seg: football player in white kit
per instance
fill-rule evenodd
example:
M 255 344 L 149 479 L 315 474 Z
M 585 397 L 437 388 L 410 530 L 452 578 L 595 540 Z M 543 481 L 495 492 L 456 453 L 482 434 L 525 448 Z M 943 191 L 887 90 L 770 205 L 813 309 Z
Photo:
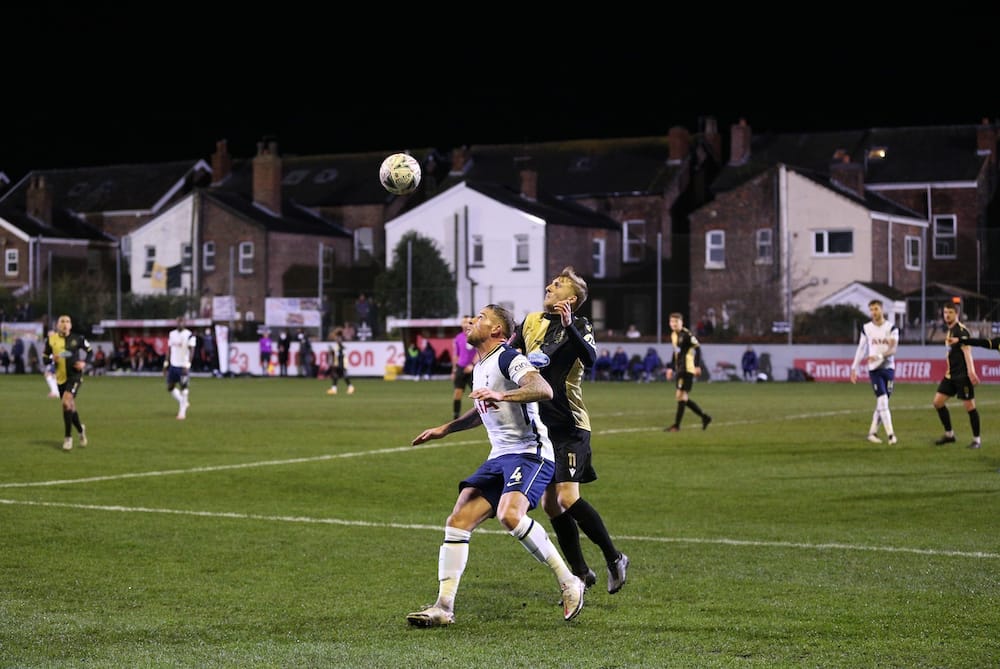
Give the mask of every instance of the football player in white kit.
M 178 403 L 179 409 L 176 419 L 184 421 L 189 404 L 189 374 L 197 339 L 185 325 L 184 318 L 179 316 L 175 329 L 171 330 L 168 337 L 168 351 L 164 366 L 167 384 L 167 390 Z
M 539 418 L 538 400 L 552 399 L 553 389 L 525 355 L 507 344 L 516 327 L 510 312 L 499 305 L 487 305 L 467 325 L 467 342 L 476 348 L 478 357 L 473 373 L 472 408 L 451 422 L 424 430 L 411 443 L 416 445 L 483 424 L 486 428 L 491 446 L 486 460 L 476 471 L 459 483 L 459 496 L 446 522 L 444 540 L 439 550 L 438 569 L 439 593 L 435 604 L 405 616 L 411 625 L 425 628 L 449 625 L 454 622 L 454 603 L 460 581 L 467 565 L 472 532 L 488 518 L 495 516 L 507 532 L 516 538 L 535 559 L 549 567 L 559 583 L 565 620 L 573 620 L 583 607 L 584 582 L 573 574 L 542 526 L 528 515 L 538 504 L 555 470 L 553 447 L 546 428 Z
M 883 424 L 889 444 L 896 444 L 898 440 L 894 431 L 889 403 L 894 383 L 894 358 L 899 342 L 899 331 L 897 326 L 885 318 L 882 301 L 874 299 L 869 302 L 870 321 L 864 324 L 860 329 L 858 345 L 850 373 L 851 382 L 856 383 L 860 364 L 865 363 L 876 399 L 876 407 L 874 411 L 867 439 L 873 443 L 883 443 L 877 432 L 879 424 Z

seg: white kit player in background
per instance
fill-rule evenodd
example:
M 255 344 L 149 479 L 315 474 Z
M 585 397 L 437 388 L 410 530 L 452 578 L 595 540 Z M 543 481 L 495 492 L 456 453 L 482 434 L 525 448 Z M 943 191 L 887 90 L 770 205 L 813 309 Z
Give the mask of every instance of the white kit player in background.
M 889 444 L 896 444 L 897 440 L 893 426 L 889 402 L 893 390 L 894 378 L 894 356 L 897 350 L 899 341 L 899 331 L 897 326 L 885 318 L 882 301 L 875 299 L 868 303 L 871 320 L 860 328 L 858 347 L 851 367 L 850 379 L 853 384 L 857 382 L 858 368 L 861 363 L 865 363 L 876 400 L 876 407 L 874 411 L 867 439 L 873 443 L 883 443 L 878 434 L 879 423 L 883 424 Z
M 196 339 L 192 332 L 185 325 L 183 317 L 178 317 L 176 328 L 170 331 L 168 338 L 168 350 L 164 368 L 167 380 L 167 390 L 178 403 L 179 409 L 176 419 L 184 421 L 189 404 L 189 374 L 196 344 Z

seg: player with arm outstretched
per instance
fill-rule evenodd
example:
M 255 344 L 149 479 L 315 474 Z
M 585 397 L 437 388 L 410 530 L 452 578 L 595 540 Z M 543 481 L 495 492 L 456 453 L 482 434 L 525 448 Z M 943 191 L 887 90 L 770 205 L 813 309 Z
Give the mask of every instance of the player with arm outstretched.
M 495 516 L 506 531 L 519 541 L 536 560 L 550 568 L 560 586 L 565 621 L 576 617 L 582 608 L 585 586 L 571 571 L 541 525 L 527 514 L 537 506 L 554 472 L 553 449 L 545 424 L 540 420 L 538 402 L 553 397 L 552 387 L 524 355 L 506 343 L 513 333 L 514 323 L 509 311 L 492 303 L 481 310 L 466 331 L 468 342 L 476 348 L 479 357 L 473 372 L 472 408 L 455 420 L 423 431 L 411 442 L 416 445 L 482 424 L 486 428 L 491 447 L 489 455 L 476 471 L 459 483 L 459 495 L 446 521 L 443 541 L 438 554 L 438 597 L 434 604 L 406 616 L 408 623 L 420 627 L 436 627 L 453 624 L 455 598 L 468 561 L 472 533 L 483 521 Z

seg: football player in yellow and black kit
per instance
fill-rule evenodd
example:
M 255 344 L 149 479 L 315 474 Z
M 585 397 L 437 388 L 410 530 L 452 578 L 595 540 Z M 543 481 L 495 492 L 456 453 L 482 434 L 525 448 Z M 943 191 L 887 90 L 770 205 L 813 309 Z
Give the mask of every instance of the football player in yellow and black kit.
M 601 549 L 607 565 L 609 594 L 617 593 L 626 583 L 629 558 L 615 546 L 599 513 L 585 500 L 580 497 L 580 484 L 596 480 L 597 475 L 592 465 L 591 430 L 588 413 L 583 401 L 581 385 L 585 368 L 591 367 L 596 360 L 597 348 L 592 325 L 586 318 L 573 314 L 588 298 L 588 284 L 570 267 L 566 267 L 545 289 L 542 312 L 529 313 L 510 341 L 512 346 L 521 349 L 552 387 L 553 399 L 539 402 L 540 417 L 547 427 L 555 452 L 555 473 L 542 498 L 542 505 L 550 520 L 567 563 L 588 588 L 596 582 L 596 575 L 588 566 L 580 545 L 579 528 Z
M 84 448 L 88 443 L 85 426 L 81 421 L 76 408 L 75 399 L 81 385 L 83 372 L 92 359 L 92 346 L 84 336 L 71 333 L 72 321 L 69 315 L 60 315 L 57 322 L 56 330 L 47 337 L 43 353 L 43 362 L 48 365 L 54 365 L 59 394 L 61 398 L 64 426 L 64 435 L 63 450 L 69 451 L 73 448 L 72 429 L 74 425 L 79 433 L 79 445 Z
M 699 407 L 689 396 L 696 376 L 700 376 L 702 362 L 699 342 L 694 334 L 684 326 L 683 315 L 675 311 L 669 317 L 673 355 L 664 372 L 668 381 L 675 379 L 675 398 L 677 402 L 674 421 L 665 431 L 676 432 L 680 430 L 680 426 L 686 409 L 689 409 L 701 418 L 703 431 L 711 423 L 712 417 Z

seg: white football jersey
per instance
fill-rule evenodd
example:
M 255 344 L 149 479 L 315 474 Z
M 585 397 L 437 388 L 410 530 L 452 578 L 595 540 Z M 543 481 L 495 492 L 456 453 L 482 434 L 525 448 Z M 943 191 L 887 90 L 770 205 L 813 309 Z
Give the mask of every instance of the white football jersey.
M 549 461 L 554 461 L 554 453 L 547 429 L 540 419 L 538 403 L 496 402 L 476 400 L 475 404 L 489 437 L 491 449 L 487 459 L 514 453 L 533 453 Z M 518 381 L 524 374 L 537 371 L 524 355 L 506 344 L 502 344 L 475 365 L 473 375 L 473 389 L 485 387 L 501 392 L 518 388 Z
M 191 363 L 194 349 L 196 345 L 196 339 L 191 331 L 186 328 L 172 330 L 169 334 L 168 341 L 168 347 L 169 365 L 184 368 L 189 368 Z
M 875 355 L 880 357 L 873 361 L 867 361 L 867 367 L 869 371 L 881 368 L 894 369 L 894 353 L 886 356 L 885 352 L 891 348 L 894 352 L 899 340 L 899 331 L 897 326 L 888 320 L 884 320 L 881 325 L 876 325 L 871 321 L 867 322 L 860 328 L 859 341 L 852 367 L 856 368 L 869 356 Z

